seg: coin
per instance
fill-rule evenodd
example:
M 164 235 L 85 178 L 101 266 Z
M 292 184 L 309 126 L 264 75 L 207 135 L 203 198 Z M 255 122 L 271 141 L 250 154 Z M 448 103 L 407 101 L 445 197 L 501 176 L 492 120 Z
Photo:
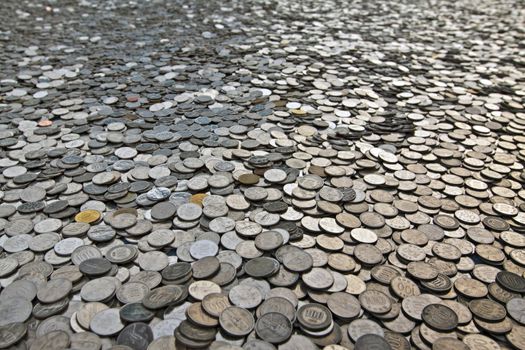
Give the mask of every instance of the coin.
M 255 322 L 253 316 L 246 310 L 242 308 L 234 306 L 232 306 L 223 310 L 220 315 L 219 319 L 219 323 L 222 329 L 229 334 L 233 336 L 244 336 L 251 332 L 255 326 Z
M 101 311 L 95 314 L 91 320 L 90 325 L 90 329 L 98 335 L 103 336 L 109 336 L 117 333 L 121 331 L 124 327 L 120 319 L 119 313 L 119 309 L 115 308 L 110 308 Z
M 79 213 L 75 216 L 75 221 L 79 223 L 85 223 L 90 224 L 94 223 L 100 219 L 101 215 L 101 213 L 95 210 L 86 210 Z
M 269 312 L 264 314 L 259 317 L 255 326 L 255 330 L 258 336 L 263 340 L 273 344 L 277 344 L 282 343 L 289 339 L 292 334 L 292 324 L 290 320 L 284 315 L 280 313 L 276 312 Z
M 297 314 L 297 319 L 301 326 L 307 329 L 312 331 L 325 329 L 331 325 L 332 319 L 332 315 L 329 309 L 322 305 L 313 303 L 311 304 L 307 304 L 298 309 Z
M 134 349 L 139 349 L 143 350 L 147 349 L 149 345 L 153 339 L 153 334 L 151 329 L 146 323 L 137 322 L 129 325 L 124 328 L 119 334 L 117 340 L 117 344 L 121 345 L 125 345 L 130 347 Z
M 453 310 L 446 306 L 441 304 L 429 304 L 422 310 L 421 317 L 424 322 L 430 327 L 439 331 L 448 331 L 453 329 L 457 327 L 458 323 L 458 316 Z
M 356 341 L 355 348 L 356 349 L 367 349 L 371 348 L 378 349 L 389 349 L 391 348 L 388 342 L 382 337 L 378 335 L 374 334 L 366 334 L 362 336 Z
M 23 338 L 27 331 L 27 326 L 22 323 L 12 323 L 5 325 L 0 328 L 0 348 L 7 348 L 15 344 Z

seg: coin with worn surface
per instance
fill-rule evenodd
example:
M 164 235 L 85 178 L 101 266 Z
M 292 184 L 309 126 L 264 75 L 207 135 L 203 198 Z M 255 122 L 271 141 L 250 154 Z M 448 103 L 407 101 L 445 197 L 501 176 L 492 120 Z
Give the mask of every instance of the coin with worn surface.
M 465 336 L 462 340 L 463 344 L 464 343 L 471 349 L 475 348 L 476 349 L 500 349 L 500 347 L 496 341 L 484 335 L 478 334 L 470 334 Z
M 145 322 L 149 321 L 154 317 L 154 313 L 148 309 L 144 307 L 142 303 L 130 303 L 125 305 L 120 308 L 120 315 L 121 319 L 127 322 Z
M 0 348 L 8 348 L 18 342 L 26 335 L 27 331 L 27 326 L 23 323 L 19 322 L 15 322 L 4 325 L 0 327 Z
M 348 327 L 348 333 L 351 340 L 355 342 L 360 338 L 365 335 L 372 334 L 377 335 L 382 337 L 384 336 L 384 332 L 380 325 L 375 322 L 371 320 L 365 319 L 358 319 L 351 322 Z
M 373 314 L 384 314 L 390 311 L 392 307 L 392 303 L 390 298 L 382 292 L 374 290 L 367 290 L 359 295 L 359 301 L 364 309 L 369 312 Z
M 270 312 L 276 312 L 285 315 L 291 322 L 295 321 L 296 315 L 295 305 L 290 301 L 284 297 L 276 296 L 271 296 L 264 301 L 257 310 L 257 314 L 260 316 Z
M 63 348 L 67 348 L 71 343 L 70 336 L 68 333 L 62 330 L 54 330 L 46 334 L 39 336 L 35 339 L 31 345 L 30 350 L 41 350 L 55 348 L 59 349 Z
M 230 289 L 229 294 L 229 299 L 233 305 L 247 309 L 251 309 L 256 307 L 263 301 L 263 296 L 259 290 L 259 289 L 254 286 L 249 285 L 245 284 L 240 284 Z
M 162 308 L 168 306 L 169 304 L 177 302 L 183 295 L 183 288 L 176 285 L 167 285 L 169 286 L 164 286 L 153 289 L 146 294 L 142 301 L 143 304 L 146 308 L 154 310 Z
M 500 286 L 509 291 L 517 293 L 525 293 L 525 278 L 516 274 L 512 272 L 506 271 L 499 271 L 496 276 L 496 280 Z
M 260 316 L 257 321 L 255 327 L 256 334 L 263 340 L 273 344 L 277 344 L 282 343 L 289 339 L 292 334 L 292 330 L 293 330 L 291 321 L 284 315 L 280 313 L 276 312 L 269 312 Z
M 471 348 L 463 342 L 457 339 L 445 337 L 444 337 L 437 339 L 432 345 L 432 350 L 468 350 Z
M 121 331 L 124 327 L 124 325 L 121 321 L 118 308 L 110 308 L 98 312 L 91 319 L 89 328 L 99 336 L 110 336 L 116 334 Z
M 206 295 L 213 293 L 220 293 L 221 290 L 220 286 L 213 282 L 209 281 L 198 281 L 191 283 L 188 289 L 189 294 L 194 298 L 199 301 L 203 299 Z
M 423 308 L 421 315 L 422 320 L 430 327 L 436 330 L 441 331 L 449 331 L 457 327 L 458 323 L 458 317 L 456 313 L 450 308 L 442 304 L 429 304 Z
M 0 326 L 5 326 L 11 323 L 22 323 L 26 321 L 30 316 L 32 312 L 32 306 L 31 302 L 23 298 L 19 297 L 12 297 L 4 299 L 0 303 Z
M 518 349 L 522 349 L 525 348 L 525 327 L 518 325 L 514 324 L 510 332 L 506 334 L 506 338 L 510 343 L 513 346 Z
M 312 304 L 307 304 L 298 309 L 297 314 L 297 319 L 301 326 L 307 329 L 312 331 L 325 329 L 331 325 L 332 321 L 332 315 L 329 309 L 323 305 L 311 303 Z
M 45 303 L 52 303 L 62 299 L 67 296 L 70 292 L 73 286 L 70 280 L 60 278 L 50 280 L 44 285 L 39 287 L 37 293 L 37 297 L 40 302 Z
M 219 317 L 222 312 L 228 307 L 232 306 L 229 300 L 228 295 L 220 293 L 212 293 L 205 296 L 202 301 L 202 308 L 210 315 L 214 317 Z
M 331 312 L 336 316 L 342 319 L 352 319 L 358 316 L 361 312 L 361 306 L 359 300 L 351 294 L 343 292 L 338 292 L 330 295 L 327 300 L 327 305 Z
M 239 337 L 240 336 L 245 336 L 253 330 L 255 325 L 255 321 L 251 313 L 245 309 L 236 306 L 232 306 L 227 308 L 222 311 L 219 317 L 219 323 L 222 329 L 227 333 L 233 336 Z
M 146 350 L 153 339 L 153 333 L 151 329 L 146 323 L 137 322 L 129 325 L 124 328 L 119 334 L 117 340 L 117 344 L 122 345 L 128 346 L 133 349 L 142 350 Z
M 359 337 L 355 344 L 354 349 L 359 350 L 370 349 L 387 350 L 392 348 L 385 338 L 375 334 L 366 334 L 360 337 Z

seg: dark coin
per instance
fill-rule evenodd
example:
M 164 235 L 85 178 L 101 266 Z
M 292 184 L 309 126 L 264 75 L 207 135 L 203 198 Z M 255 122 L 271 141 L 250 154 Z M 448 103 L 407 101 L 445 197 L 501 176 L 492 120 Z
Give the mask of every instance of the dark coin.
M 93 258 L 82 261 L 79 266 L 80 272 L 86 275 L 97 276 L 105 274 L 111 270 L 112 264 L 107 260 L 103 258 Z
M 143 306 L 142 303 L 131 303 L 123 306 L 120 310 L 120 316 L 124 321 L 129 322 L 148 322 L 154 317 L 154 313 L 148 309 Z
M 367 334 L 362 336 L 356 341 L 354 349 L 359 350 L 373 349 L 384 350 L 388 350 L 392 349 L 389 343 L 382 337 L 378 335 L 372 334 Z
M 153 340 L 153 333 L 151 329 L 146 323 L 137 322 L 129 325 L 124 328 L 119 334 L 117 340 L 117 344 L 122 345 L 128 346 L 134 349 L 141 350 L 146 350 L 148 346 Z
M 502 320 L 506 317 L 507 313 L 504 306 L 498 303 L 488 299 L 477 299 L 473 300 L 468 304 L 469 308 L 475 317 L 490 322 L 497 322 Z
M 514 273 L 506 271 L 500 271 L 496 276 L 496 281 L 500 286 L 509 291 L 516 293 L 525 293 L 525 278 Z
M 9 347 L 15 344 L 22 339 L 25 335 L 27 331 L 27 326 L 23 323 L 11 323 L 0 327 L 0 348 L 4 349 Z
M 446 306 L 441 304 L 429 304 L 422 310 L 421 317 L 426 324 L 432 328 L 441 331 L 449 331 L 456 328 L 458 324 L 458 316 L 453 310 Z
M 279 344 L 284 342 L 289 339 L 292 334 L 292 330 L 293 330 L 291 322 L 285 315 L 275 312 L 269 312 L 259 317 L 256 324 L 255 329 L 258 336 L 263 340 L 273 344 Z

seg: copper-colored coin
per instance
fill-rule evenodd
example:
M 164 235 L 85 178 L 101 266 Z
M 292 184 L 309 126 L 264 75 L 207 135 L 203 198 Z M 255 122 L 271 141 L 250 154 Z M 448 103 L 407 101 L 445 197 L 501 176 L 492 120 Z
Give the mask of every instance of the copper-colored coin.
M 260 178 L 258 175 L 252 174 L 244 174 L 240 176 L 239 177 L 239 182 L 240 182 L 245 185 L 253 185 L 258 183 Z

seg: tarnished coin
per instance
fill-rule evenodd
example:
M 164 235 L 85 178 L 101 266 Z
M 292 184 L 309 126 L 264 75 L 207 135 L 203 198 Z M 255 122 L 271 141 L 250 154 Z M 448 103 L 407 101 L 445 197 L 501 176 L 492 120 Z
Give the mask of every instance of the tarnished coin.
M 349 293 L 341 292 L 330 294 L 327 300 L 327 305 L 331 312 L 338 317 L 342 319 L 352 319 L 360 315 L 361 310 L 361 306 L 359 300 Z
M 390 344 L 382 337 L 378 335 L 374 334 L 365 334 L 357 339 L 354 349 L 358 350 L 371 349 L 371 348 L 381 350 L 387 350 L 391 349 Z
M 213 293 L 205 296 L 202 301 L 202 308 L 210 315 L 214 317 L 219 317 L 222 312 L 228 307 L 232 306 L 229 300 L 228 295 L 220 293 Z
M 521 298 L 522 297 L 518 297 L 510 300 L 506 303 L 506 308 L 508 313 L 513 319 L 521 324 L 525 324 L 525 299 Z
M 273 344 L 277 344 L 282 343 L 289 339 L 292 334 L 292 330 L 293 330 L 291 321 L 284 315 L 280 313 L 274 312 L 270 312 L 264 314 L 259 317 L 255 326 L 255 330 L 258 336 L 263 340 Z
M 52 303 L 60 300 L 67 296 L 70 292 L 73 286 L 70 280 L 60 278 L 50 280 L 44 285 L 39 287 L 37 293 L 37 299 L 43 303 Z
M 277 312 L 286 316 L 291 322 L 295 321 L 296 316 L 296 312 L 294 304 L 286 298 L 277 296 L 271 296 L 264 301 L 257 310 L 257 314 L 260 316 L 270 312 Z
M 250 312 L 240 307 L 232 306 L 224 309 L 220 315 L 219 319 L 219 323 L 222 329 L 229 334 L 237 337 L 246 335 L 251 332 L 254 328 L 255 324 L 255 320 Z
M 453 310 L 446 306 L 441 304 L 429 304 L 422 310 L 421 317 L 424 322 L 430 327 L 436 330 L 441 331 L 449 331 L 457 327 L 458 323 L 458 316 Z
M 165 307 L 170 304 L 178 301 L 183 295 L 183 290 L 181 287 L 174 285 L 169 285 L 156 288 L 152 290 L 143 298 L 142 302 L 145 307 L 152 310 L 159 309 Z
M 498 303 L 487 299 L 476 299 L 469 302 L 468 306 L 474 316 L 480 319 L 490 322 L 497 322 L 503 320 L 506 316 L 506 312 L 505 307 Z
M 377 335 L 383 338 L 384 332 L 380 325 L 375 322 L 371 320 L 363 319 L 358 319 L 351 322 L 348 327 L 348 334 L 351 340 L 355 342 L 363 336 L 371 334 Z
M 516 274 L 512 272 L 506 271 L 500 271 L 496 276 L 496 280 L 499 285 L 505 289 L 512 292 L 519 293 L 525 293 L 525 278 Z
M 117 344 L 121 345 L 125 345 L 138 350 L 146 350 L 153 339 L 153 333 L 151 329 L 146 323 L 137 322 L 129 325 L 124 328 L 119 334 L 117 340 Z
M 369 312 L 377 314 L 384 314 L 390 311 L 392 307 L 392 303 L 390 298 L 382 292 L 374 290 L 367 290 L 359 295 L 359 301 L 362 307 Z
M 453 349 L 462 350 L 469 350 L 470 348 L 468 345 L 461 341 L 457 339 L 445 337 L 444 337 L 437 339 L 432 345 L 432 350 L 455 350 Z
M 314 331 L 319 330 L 325 329 L 331 325 L 332 321 L 332 315 L 329 309 L 322 305 L 321 304 L 307 304 L 298 309 L 297 314 L 297 319 L 301 326 L 306 329 Z
M 12 323 L 22 323 L 26 321 L 30 316 L 32 311 L 32 306 L 31 302 L 25 299 L 18 297 L 13 297 L 0 301 L 0 326 L 5 326 Z
M 24 323 L 18 322 L 14 322 L 16 323 L 11 323 L 4 325 L 0 327 L 0 348 L 7 348 L 15 344 L 22 339 L 25 335 L 27 331 L 27 327 Z

